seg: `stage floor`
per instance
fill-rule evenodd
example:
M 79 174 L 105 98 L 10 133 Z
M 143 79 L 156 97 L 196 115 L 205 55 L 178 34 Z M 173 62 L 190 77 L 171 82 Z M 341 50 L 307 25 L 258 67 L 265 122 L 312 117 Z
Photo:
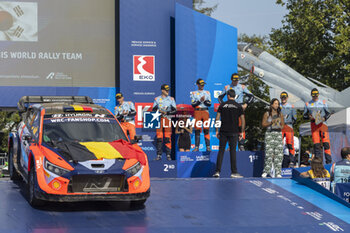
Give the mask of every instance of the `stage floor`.
M 62 233 L 119 232 L 135 233 L 142 232 L 271 232 L 281 233 L 296 232 L 317 232 L 350 231 L 350 209 L 316 192 L 289 179 L 269 179 L 253 178 L 233 179 L 194 178 L 190 179 L 151 179 L 151 196 L 143 207 L 135 209 L 130 207 L 128 203 L 102 202 L 68 203 L 50 203 L 40 209 L 34 209 L 26 201 L 26 190 L 24 184 L 20 182 L 15 184 L 10 181 L 0 181 L 0 204 L 0 232 Z

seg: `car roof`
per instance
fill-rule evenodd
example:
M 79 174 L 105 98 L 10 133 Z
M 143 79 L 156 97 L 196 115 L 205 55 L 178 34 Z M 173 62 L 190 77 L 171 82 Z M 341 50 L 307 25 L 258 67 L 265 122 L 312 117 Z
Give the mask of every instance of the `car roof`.
M 64 102 L 60 103 L 58 102 L 54 102 L 56 103 L 48 103 L 36 104 L 31 107 L 38 108 L 44 108 L 45 110 L 45 115 L 55 114 L 60 113 L 67 113 L 64 109 L 71 106 L 79 107 L 83 107 L 92 109 L 92 112 L 90 111 L 70 111 L 70 113 L 79 112 L 89 112 L 93 113 L 98 114 L 110 114 L 110 112 L 105 108 L 99 105 L 95 104 L 84 104 L 71 102 L 71 103 Z

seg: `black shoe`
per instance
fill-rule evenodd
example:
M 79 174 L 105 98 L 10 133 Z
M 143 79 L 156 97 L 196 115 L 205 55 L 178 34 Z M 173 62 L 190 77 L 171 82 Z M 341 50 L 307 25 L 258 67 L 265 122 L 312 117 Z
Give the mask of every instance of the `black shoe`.
M 158 156 L 154 159 L 158 161 L 162 159 L 162 155 L 156 155 Z
M 166 156 L 168 161 L 171 161 L 172 160 L 170 155 L 168 155 Z

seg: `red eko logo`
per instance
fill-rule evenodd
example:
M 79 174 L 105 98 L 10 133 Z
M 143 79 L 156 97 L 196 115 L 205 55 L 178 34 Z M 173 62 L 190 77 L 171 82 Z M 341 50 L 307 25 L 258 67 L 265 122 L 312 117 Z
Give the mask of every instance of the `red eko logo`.
M 153 103 L 137 103 L 136 101 L 135 106 L 135 108 L 137 113 L 135 117 L 135 124 L 136 128 L 142 128 L 143 126 L 143 118 L 144 112 L 150 112 L 152 111 Z
M 133 58 L 133 80 L 136 81 L 155 81 L 155 56 L 141 55 L 134 55 Z

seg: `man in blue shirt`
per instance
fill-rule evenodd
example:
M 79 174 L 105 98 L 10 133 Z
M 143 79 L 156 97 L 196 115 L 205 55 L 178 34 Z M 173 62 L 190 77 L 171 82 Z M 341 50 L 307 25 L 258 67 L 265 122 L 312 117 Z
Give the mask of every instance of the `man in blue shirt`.
M 297 120 L 297 116 L 296 111 L 294 105 L 288 103 L 288 93 L 284 91 L 280 94 L 281 104 L 281 111 L 284 117 L 284 122 L 285 124 L 282 130 L 282 134 L 285 139 L 289 154 L 289 166 L 293 168 L 295 161 L 295 157 L 294 138 L 294 134 L 293 125 L 296 121 Z M 287 166 L 288 168 L 288 163 Z
M 120 122 L 122 127 L 125 131 L 125 132 L 129 134 L 131 142 L 132 141 L 133 141 L 136 134 L 134 117 L 135 119 L 136 112 L 134 104 L 130 101 L 124 101 L 124 97 L 123 97 L 122 93 L 117 93 L 116 96 L 117 102 L 118 100 L 119 105 L 115 107 L 115 114 L 117 118 Z
M 344 147 L 343 149 L 342 147 L 341 154 L 342 160 L 333 164 L 331 170 L 332 179 L 334 182 L 335 183 L 349 183 L 350 181 L 350 147 Z
M 319 92 L 315 87 L 311 92 L 312 100 L 311 100 L 305 104 L 303 118 L 311 120 L 311 127 L 312 137 L 314 145 L 314 150 L 315 156 L 323 158 L 322 154 L 321 145 L 321 138 L 323 144 L 326 163 L 329 164 L 332 162 L 330 143 L 328 129 L 326 122 L 331 115 L 327 104 L 325 100 L 319 100 Z
M 223 99 L 227 93 L 227 91 L 231 89 L 235 91 L 236 96 L 235 101 L 242 106 L 243 110 L 245 110 L 249 104 L 253 101 L 254 97 L 252 93 L 250 92 L 246 86 L 239 83 L 239 75 L 236 73 L 235 73 L 231 75 L 231 84 L 225 86 L 223 90 L 219 96 L 218 97 L 219 103 L 225 102 L 223 100 Z M 244 101 L 244 96 L 247 96 L 248 98 L 247 102 L 245 104 Z
M 211 105 L 211 96 L 209 91 L 205 91 L 204 89 L 204 85 L 206 84 L 203 79 L 198 79 L 196 83 L 199 89 L 190 93 L 191 101 L 191 103 L 194 109 L 195 109 L 194 113 L 194 117 L 196 120 L 196 122 L 199 121 L 203 122 L 208 120 L 209 118 L 209 113 L 208 109 Z M 205 127 L 203 124 L 203 129 L 205 140 L 206 145 L 206 149 L 209 153 L 211 151 L 210 146 L 210 142 L 209 127 Z M 201 128 L 197 127 L 197 124 L 195 124 L 195 149 L 192 151 L 199 151 L 200 137 Z
M 239 74 L 235 73 L 231 75 L 231 84 L 225 86 L 218 98 L 219 103 L 224 103 L 223 99 L 225 96 L 228 90 L 234 90 L 236 95 L 235 98 L 236 103 L 240 104 L 244 112 L 248 105 L 249 104 L 254 100 L 254 95 L 250 92 L 246 86 L 239 83 Z M 242 138 L 239 143 L 240 144 L 242 145 L 245 140 L 245 132 L 242 132 L 241 126 L 242 124 L 240 118 L 239 119 L 239 125 L 242 137 Z M 244 103 L 244 98 L 246 95 L 247 99 L 246 103 Z
M 156 130 L 157 144 L 157 156 L 156 160 L 161 160 L 162 156 L 163 137 L 164 140 L 166 151 L 167 160 L 171 160 L 171 137 L 172 133 L 171 120 L 172 116 L 176 113 L 176 106 L 175 99 L 169 96 L 169 92 L 170 88 L 168 84 L 163 84 L 161 87 L 162 94 L 155 98 L 153 105 L 153 111 L 159 111 L 161 114 L 161 124 L 160 128 Z

